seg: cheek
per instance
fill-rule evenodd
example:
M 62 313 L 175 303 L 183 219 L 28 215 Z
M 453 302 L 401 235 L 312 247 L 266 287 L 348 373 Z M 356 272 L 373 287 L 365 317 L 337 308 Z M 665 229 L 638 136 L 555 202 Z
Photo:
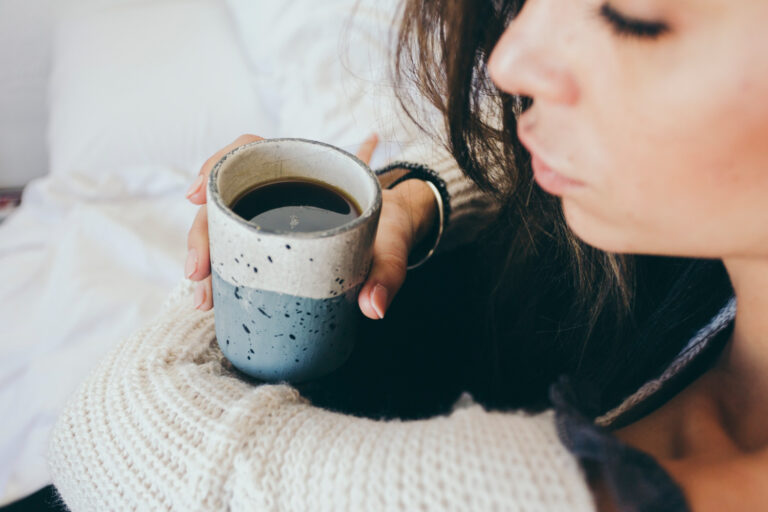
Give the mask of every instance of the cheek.
M 582 193 L 563 197 L 563 207 L 566 219 L 572 230 L 587 243 L 610 252 L 713 258 L 762 255 L 768 254 L 768 230 L 764 221 L 768 212 L 764 198 L 768 190 L 768 171 L 751 176 L 742 166 L 737 173 L 724 168 L 682 166 L 679 159 L 666 162 L 660 161 L 649 168 L 617 164 L 601 170 L 603 178 L 599 184 L 590 187 Z M 689 162 L 695 157 L 688 155 Z
M 676 59 L 674 54 L 660 60 L 624 56 L 623 60 L 635 64 L 631 67 L 610 56 L 603 57 L 614 66 L 606 66 L 591 76 L 580 118 L 590 120 L 589 136 L 581 135 L 578 165 L 589 172 L 591 188 L 583 194 L 564 198 L 563 205 L 566 217 L 573 230 L 587 242 L 609 251 L 712 257 L 768 251 L 768 245 L 756 247 L 755 240 L 765 240 L 768 231 L 754 221 L 765 218 L 764 198 L 768 192 L 768 101 L 768 58 L 747 52 L 745 42 L 741 49 L 703 51 L 686 48 L 679 53 L 686 58 Z M 703 60 L 695 61 L 690 55 L 703 55 Z
M 732 190 L 734 185 L 722 170 L 696 163 L 701 153 L 701 144 L 685 143 L 678 139 L 658 137 L 653 133 L 628 127 L 621 130 L 594 130 L 591 141 L 582 140 L 582 148 L 591 148 L 578 155 L 580 168 L 589 169 L 590 180 L 584 190 L 563 198 L 563 206 L 567 221 L 575 233 L 589 244 L 611 252 L 701 256 L 710 248 L 698 240 L 710 240 L 701 229 L 703 220 L 717 211 L 717 205 L 721 203 L 724 190 Z M 618 126 L 622 118 L 616 117 L 614 126 Z

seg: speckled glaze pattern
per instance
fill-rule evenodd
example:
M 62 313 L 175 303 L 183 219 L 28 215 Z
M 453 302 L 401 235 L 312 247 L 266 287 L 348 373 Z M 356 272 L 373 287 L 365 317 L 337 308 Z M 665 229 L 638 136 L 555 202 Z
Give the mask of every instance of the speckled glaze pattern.
M 215 166 L 208 180 L 208 216 L 214 305 L 217 341 L 224 354 L 240 371 L 263 380 L 300 382 L 327 374 L 344 363 L 354 347 L 356 328 L 361 316 L 357 305 L 357 294 L 370 269 L 372 249 L 381 208 L 381 188 L 375 175 L 363 162 L 342 150 L 320 143 L 298 139 L 270 139 L 247 144 L 225 155 Z M 356 201 L 362 214 L 351 222 L 330 230 L 307 233 L 263 231 L 233 213 L 228 207 L 241 193 L 260 183 L 288 177 L 303 177 L 324 182 L 343 190 Z
M 232 297 L 239 302 L 238 307 L 224 307 L 216 311 L 217 333 L 221 330 L 219 345 L 224 355 L 243 372 L 267 381 L 283 380 L 288 373 L 291 381 L 303 381 L 329 372 L 340 366 L 351 355 L 355 339 L 355 326 L 360 314 L 357 305 L 357 296 L 360 286 L 349 288 L 341 295 L 326 299 L 307 298 L 250 288 L 237 287 L 224 280 L 214 270 L 213 274 L 214 292 L 214 302 L 221 304 L 231 301 Z M 219 330 L 218 324 L 227 326 Z

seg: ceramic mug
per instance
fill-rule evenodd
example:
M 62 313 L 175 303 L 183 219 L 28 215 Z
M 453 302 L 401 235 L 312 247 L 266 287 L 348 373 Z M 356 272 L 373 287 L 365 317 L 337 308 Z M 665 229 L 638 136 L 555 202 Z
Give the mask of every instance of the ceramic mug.
M 365 163 L 345 151 L 323 143 L 300 139 L 264 139 L 240 147 L 225 155 L 213 168 L 207 184 L 209 233 L 216 337 L 223 354 L 240 371 L 263 380 L 301 382 L 325 375 L 342 365 L 352 352 L 361 315 L 357 302 L 357 295 L 370 270 L 373 245 L 382 204 L 381 187 L 375 175 Z M 242 194 L 260 184 L 286 178 L 319 181 L 341 190 L 359 206 L 361 214 L 346 224 L 325 231 L 307 232 L 267 231 L 233 213 L 230 207 Z

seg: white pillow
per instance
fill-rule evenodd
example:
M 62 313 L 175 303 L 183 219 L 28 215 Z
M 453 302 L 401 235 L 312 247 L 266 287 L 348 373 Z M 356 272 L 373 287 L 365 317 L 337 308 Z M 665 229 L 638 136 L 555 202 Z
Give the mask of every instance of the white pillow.
M 246 0 L 226 0 L 253 72 L 259 76 L 270 76 L 270 81 L 281 84 L 279 90 L 273 92 L 271 99 L 280 134 L 322 140 L 352 151 L 373 131 L 379 134 L 383 144 L 371 163 L 374 167 L 397 157 L 413 138 L 419 137 L 408 120 L 404 119 L 395 98 L 391 77 L 394 38 L 397 26 L 399 0 L 328 0 L 319 5 L 316 0 L 285 0 L 278 2 Z
M 268 134 L 274 129 L 254 89 L 253 79 L 235 37 L 225 7 L 215 0 L 155 0 L 151 2 L 130 2 L 80 9 L 61 20 L 56 30 L 50 93 L 49 137 L 52 174 L 84 173 L 92 175 L 106 172 L 130 174 L 133 167 L 146 164 L 173 167 L 193 175 L 208 157 L 243 133 L 252 132 Z

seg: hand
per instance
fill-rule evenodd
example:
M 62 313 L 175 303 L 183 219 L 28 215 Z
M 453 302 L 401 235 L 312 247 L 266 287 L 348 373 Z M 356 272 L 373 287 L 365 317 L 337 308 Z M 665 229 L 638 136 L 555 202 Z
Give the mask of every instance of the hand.
M 372 319 L 382 318 L 406 278 L 408 257 L 412 249 L 425 235 L 431 231 L 437 219 L 437 210 L 433 193 L 424 180 L 412 179 L 400 183 L 393 188 L 382 190 L 382 209 L 373 250 L 373 262 L 368 278 L 361 288 L 358 298 L 360 308 L 364 315 Z
M 433 195 L 427 184 L 419 180 L 406 180 L 389 190 L 382 190 L 382 209 L 373 250 L 373 260 L 371 270 L 359 293 L 358 304 L 363 314 L 372 319 L 378 319 L 383 317 L 391 302 L 405 280 L 408 256 L 412 247 L 431 229 L 438 218 Z M 188 278 L 198 282 L 194 295 L 194 307 L 205 311 L 212 307 L 212 301 L 205 183 L 214 165 L 228 152 L 242 145 L 262 139 L 254 135 L 243 135 L 208 159 L 202 167 L 198 177 L 187 192 L 187 197 L 192 203 L 202 205 L 195 218 L 188 235 L 188 255 L 184 271 Z M 378 137 L 374 134 L 364 142 L 357 155 L 360 159 L 368 163 L 378 143 Z

